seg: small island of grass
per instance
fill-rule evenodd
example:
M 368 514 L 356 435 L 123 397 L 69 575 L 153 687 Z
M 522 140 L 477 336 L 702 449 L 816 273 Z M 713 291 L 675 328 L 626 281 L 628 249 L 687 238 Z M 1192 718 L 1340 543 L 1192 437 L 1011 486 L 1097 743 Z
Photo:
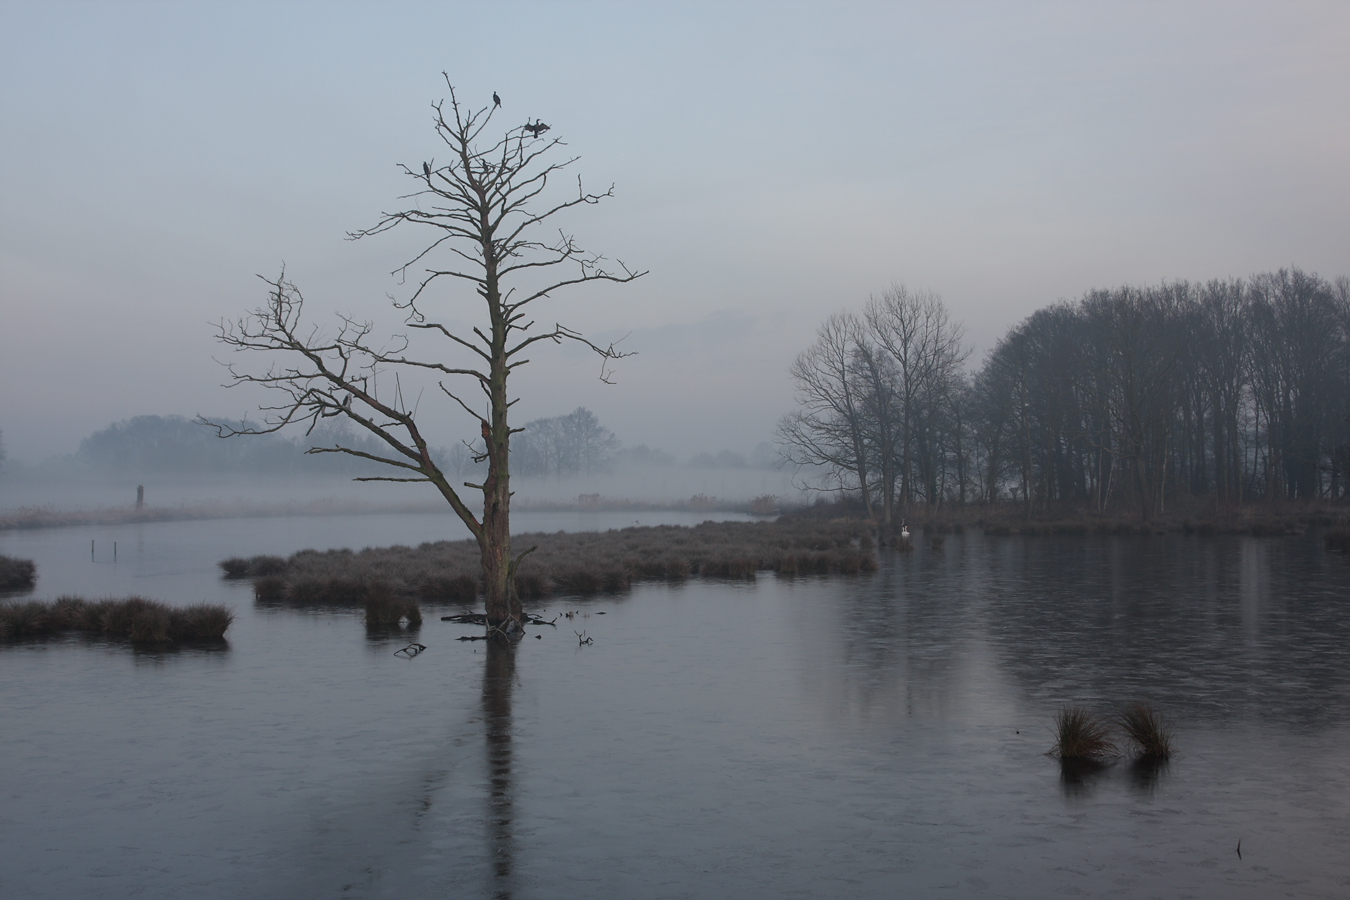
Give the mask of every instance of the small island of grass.
M 15 639 L 75 632 L 127 640 L 139 644 L 163 644 L 221 639 L 235 617 L 226 606 L 205 603 L 184 607 L 174 607 L 137 597 L 89 601 L 78 597 L 66 596 L 53 601 L 13 601 L 0 603 L 0 639 Z
M 18 559 L 6 556 L 0 555 L 0 590 L 8 591 L 32 588 L 36 581 L 36 567 L 33 561 Z
M 512 537 L 513 553 L 527 552 L 516 572 L 516 587 L 521 598 L 535 600 L 557 595 L 587 595 L 624 590 L 639 581 L 679 582 L 692 577 L 747 579 L 764 570 L 786 576 L 871 573 L 878 567 L 870 523 L 858 520 L 821 521 L 789 518 L 771 522 L 706 522 L 695 527 L 672 526 L 636 527 L 600 532 L 522 534 Z M 475 541 L 465 540 L 361 550 L 304 550 L 287 558 L 265 555 L 224 560 L 219 564 L 228 578 L 252 578 L 257 600 L 295 605 L 366 605 L 374 594 L 402 596 L 437 602 L 475 602 L 481 590 L 479 552 Z

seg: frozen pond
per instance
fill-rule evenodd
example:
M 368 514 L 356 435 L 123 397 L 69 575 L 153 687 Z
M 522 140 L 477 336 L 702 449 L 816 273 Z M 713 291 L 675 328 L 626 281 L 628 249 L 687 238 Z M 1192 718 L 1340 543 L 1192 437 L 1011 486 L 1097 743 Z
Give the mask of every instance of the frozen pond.
M 578 614 L 507 649 L 454 640 L 471 629 L 429 618 L 416 637 L 429 650 L 411 661 L 392 655 L 410 635 L 368 636 L 358 614 L 255 608 L 249 587 L 220 580 L 215 561 L 233 555 L 459 538 L 447 516 L 357 516 L 197 522 L 0 534 L 0 552 L 39 562 L 38 598 L 137 594 L 172 603 L 227 602 L 239 612 L 224 649 L 147 652 L 81 638 L 0 646 L 0 896 L 41 898 L 622 897 L 1348 897 L 1350 889 L 1350 560 L 1323 551 L 1315 534 L 1294 538 L 947 538 L 944 549 L 885 555 L 874 577 L 644 585 L 623 596 L 549 603 Z M 1180 754 L 1160 770 L 1120 762 L 1097 773 L 1066 773 L 1048 756 L 1051 717 L 1060 702 L 1083 699 L 1109 711 L 1132 699 L 1149 699 L 1175 722 Z M 521 529 L 623 527 L 642 515 L 520 516 Z

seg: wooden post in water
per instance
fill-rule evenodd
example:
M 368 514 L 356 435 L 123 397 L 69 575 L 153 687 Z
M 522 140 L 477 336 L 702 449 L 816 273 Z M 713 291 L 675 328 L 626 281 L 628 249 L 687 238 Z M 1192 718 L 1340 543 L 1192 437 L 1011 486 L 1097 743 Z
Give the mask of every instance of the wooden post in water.
M 118 542 L 114 541 L 114 562 L 118 561 L 117 560 L 117 543 Z
M 95 561 L 95 541 L 91 538 L 91 562 Z
M 141 511 L 144 505 L 144 489 L 143 485 L 138 485 L 137 489 L 136 510 Z

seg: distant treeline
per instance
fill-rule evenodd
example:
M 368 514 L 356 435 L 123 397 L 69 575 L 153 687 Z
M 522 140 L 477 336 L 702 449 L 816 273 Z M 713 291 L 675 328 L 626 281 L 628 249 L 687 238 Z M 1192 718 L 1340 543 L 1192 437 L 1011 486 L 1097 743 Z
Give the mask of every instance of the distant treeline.
M 594 413 L 583 407 L 579 407 L 570 414 L 533 420 L 525 425 L 524 430 L 511 440 L 511 469 L 515 475 L 573 475 L 612 471 L 616 464 L 621 443 L 612 431 L 602 425 Z
M 151 473 L 164 475 L 235 474 L 243 473 L 285 475 L 305 473 L 351 475 L 360 474 L 372 468 L 372 464 L 341 454 L 305 455 L 305 450 L 312 446 L 331 446 L 336 441 L 370 453 L 380 450 L 374 438 L 358 435 L 345 426 L 322 423 L 312 435 L 289 438 L 280 434 L 253 435 L 221 439 L 214 428 L 185 417 L 148 415 L 117 422 L 82 440 L 77 457 L 96 471 L 119 474 Z
M 277 433 L 219 438 L 214 428 L 187 417 L 146 415 L 120 421 L 98 431 L 81 441 L 77 458 L 96 471 L 121 475 L 269 474 L 273 475 L 324 474 L 352 477 L 387 474 L 377 465 L 345 453 L 305 454 L 310 447 L 341 446 L 383 456 L 389 451 L 375 437 L 354 431 L 337 419 L 323 421 L 309 435 Z M 624 448 L 618 438 L 589 410 L 581 406 L 567 415 L 531 420 L 512 440 L 512 472 L 520 476 L 541 477 L 607 473 L 626 466 L 676 466 L 674 456 L 646 445 Z M 769 467 L 775 462 L 772 446 L 765 441 L 748 457 L 731 451 L 698 454 L 688 463 L 692 466 L 718 468 Z M 471 477 L 485 464 L 478 460 L 481 441 L 432 450 L 444 470 L 458 477 Z M 239 428 L 245 423 L 226 423 Z
M 643 445 L 625 448 L 615 434 L 600 423 L 594 413 L 584 407 L 579 407 L 570 414 L 530 421 L 512 440 L 511 464 L 513 473 L 528 476 L 564 476 L 611 472 L 626 465 L 645 466 L 676 466 L 676 459 L 664 451 Z M 747 457 L 729 450 L 716 453 L 700 452 L 689 460 L 690 467 L 726 469 L 772 468 L 778 460 L 770 442 L 763 442 Z
M 1102 290 L 1040 310 L 1007 333 L 976 372 L 965 371 L 960 326 L 950 322 L 939 297 L 895 287 L 858 313 L 837 314 L 819 328 L 817 341 L 792 366 L 801 407 L 780 422 L 780 438 L 791 460 L 822 472 L 831 487 L 861 496 L 871 511 L 890 518 L 909 505 L 1019 500 L 1030 514 L 1066 502 L 1102 511 L 1130 506 L 1147 519 L 1180 495 L 1236 502 L 1251 499 L 1342 499 L 1350 486 L 1350 278 L 1330 282 L 1296 268 L 1239 279 Z

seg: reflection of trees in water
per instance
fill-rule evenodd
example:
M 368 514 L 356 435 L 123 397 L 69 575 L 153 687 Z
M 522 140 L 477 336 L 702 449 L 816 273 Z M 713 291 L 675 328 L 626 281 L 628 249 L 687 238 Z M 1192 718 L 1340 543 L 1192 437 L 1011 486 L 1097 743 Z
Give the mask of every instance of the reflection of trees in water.
M 970 626 L 977 615 L 982 587 L 979 567 L 967 564 L 964 541 L 953 538 L 941 552 L 899 552 L 882 549 L 876 574 L 837 582 L 844 585 L 829 616 L 812 625 L 834 630 L 839 663 L 811 671 L 812 691 L 827 683 L 832 708 L 878 713 L 887 707 L 893 715 L 910 715 L 920 710 L 942 710 L 962 691 L 961 682 L 980 666 L 982 634 Z
M 1262 717 L 1308 725 L 1328 725 L 1350 716 L 1350 666 L 1346 666 L 1350 621 L 1344 614 L 1342 573 L 1333 572 L 1314 538 L 1165 538 L 1053 539 L 1012 540 L 986 557 L 990 591 L 982 626 L 999 651 L 1000 666 L 1040 700 L 1100 698 L 1113 703 L 1129 699 L 1153 699 L 1168 712 L 1224 718 L 1258 711 Z
M 1345 613 L 1345 560 L 1322 551 L 1318 536 L 1275 538 L 1183 536 L 986 538 L 974 534 L 950 539 L 942 551 L 883 552 L 877 575 L 839 594 L 836 643 L 843 666 L 818 674 L 847 673 L 833 690 L 840 703 L 871 708 L 881 704 L 942 704 L 966 677 L 992 677 L 1022 689 L 1035 703 L 1047 706 L 1078 699 L 1103 704 L 1103 713 L 1128 700 L 1151 700 L 1178 726 L 1188 718 L 1261 717 L 1288 724 L 1319 727 L 1350 721 L 1350 620 Z
M 493 896 L 500 898 L 510 898 L 513 886 L 514 838 L 514 788 L 512 778 L 512 695 L 515 679 L 515 645 L 505 640 L 488 640 L 486 644 L 486 654 L 481 703 L 484 720 L 488 787 L 487 799 L 488 851 L 492 860 Z

